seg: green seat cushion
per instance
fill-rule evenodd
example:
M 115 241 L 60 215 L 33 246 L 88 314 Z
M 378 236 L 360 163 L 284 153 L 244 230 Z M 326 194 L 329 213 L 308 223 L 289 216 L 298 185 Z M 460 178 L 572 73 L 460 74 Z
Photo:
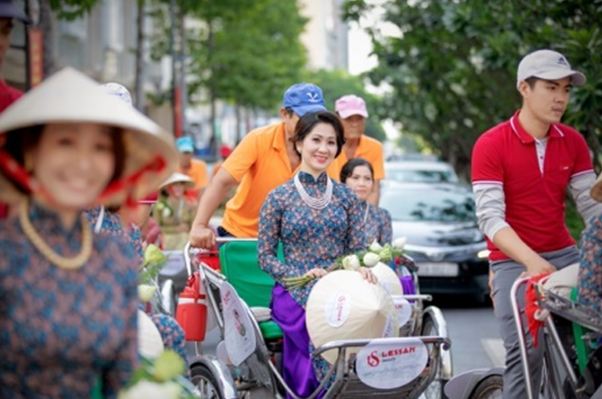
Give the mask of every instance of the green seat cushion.
M 275 339 L 282 338 L 282 331 L 276 323 L 272 321 L 259 322 L 259 326 L 264 339 L 269 340 Z
M 259 267 L 257 252 L 257 243 L 246 241 L 232 241 L 221 245 L 219 252 L 221 270 L 229 282 L 249 307 L 261 306 L 262 307 L 269 307 L 271 302 L 272 290 L 275 284 L 274 279 Z M 280 329 L 273 321 L 259 322 L 262 333 L 266 339 L 277 338 L 283 336 Z M 278 252 L 279 259 L 283 259 L 282 249 L 279 245 Z

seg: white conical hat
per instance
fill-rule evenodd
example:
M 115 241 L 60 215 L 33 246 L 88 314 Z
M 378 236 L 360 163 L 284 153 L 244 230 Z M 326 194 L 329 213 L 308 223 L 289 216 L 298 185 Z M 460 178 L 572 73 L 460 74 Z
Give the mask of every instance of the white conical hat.
M 125 148 L 125 167 L 121 178 L 130 176 L 159 157 L 166 164 L 161 170 L 144 173 L 136 183 L 126 187 L 132 200 L 137 200 L 158 189 L 160 183 L 166 179 L 177 166 L 178 155 L 174 145 L 173 138 L 154 122 L 115 96 L 108 94 L 102 86 L 73 68 L 65 68 L 47 79 L 10 106 L 0 116 L 0 134 L 5 134 L 16 129 L 51 123 L 97 123 L 121 128 L 124 132 L 123 137 Z M 0 199 L 14 201 L 19 192 L 0 173 Z M 126 199 L 127 193 L 119 191 L 101 201 L 106 204 L 120 204 Z
M 339 270 L 330 273 L 320 279 L 311 290 L 306 306 L 306 322 L 309 336 L 313 344 L 317 348 L 326 343 L 334 340 L 345 339 L 378 338 L 385 336 L 397 335 L 398 329 L 394 307 L 391 297 L 380 285 L 367 282 L 358 271 Z M 334 363 L 337 353 L 334 349 L 321 355 L 329 362 Z
M 151 318 L 147 314 L 140 310 L 138 310 L 138 351 L 140 355 L 146 358 L 156 358 L 164 351 L 164 345 L 160 333 Z
M 391 295 L 397 295 L 395 296 L 403 295 L 403 288 L 399 279 L 395 272 L 388 266 L 382 262 L 378 262 L 377 264 L 370 269 L 377 278 L 380 285 Z
M 177 183 L 185 183 L 190 185 L 194 185 L 194 183 L 193 179 L 186 175 L 182 173 L 178 172 L 175 172 L 165 180 L 161 185 L 161 189 L 162 189 L 172 184 Z

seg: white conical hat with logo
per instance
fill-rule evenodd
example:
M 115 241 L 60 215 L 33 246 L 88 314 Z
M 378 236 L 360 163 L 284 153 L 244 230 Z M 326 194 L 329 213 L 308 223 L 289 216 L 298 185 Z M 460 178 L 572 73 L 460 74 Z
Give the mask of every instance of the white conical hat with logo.
M 128 197 L 133 200 L 137 200 L 158 189 L 161 183 L 176 169 L 178 157 L 172 137 L 153 121 L 117 97 L 107 93 L 106 89 L 93 80 L 73 68 L 65 68 L 47 79 L 10 106 L 0 116 L 0 135 L 8 134 L 17 129 L 52 123 L 95 123 L 122 128 L 125 151 L 123 175 L 118 178 L 126 182 L 121 189 L 114 188 L 100 203 L 116 205 L 121 204 Z M 0 200 L 14 201 L 20 194 L 9 180 L 0 172 Z M 136 179 L 132 179 L 133 175 L 141 175 Z
M 358 271 L 339 270 L 330 273 L 319 279 L 311 291 L 306 306 L 306 322 L 309 336 L 316 349 L 330 341 L 345 339 L 380 338 L 386 336 L 397 336 L 398 328 L 394 305 L 391 297 L 380 285 L 367 282 Z M 337 350 L 330 350 L 321 355 L 332 364 L 336 360 Z M 358 350 L 349 350 L 349 354 Z
M 403 288 L 399 279 L 395 272 L 388 266 L 382 262 L 378 262 L 377 264 L 370 269 L 377 279 L 380 285 L 391 295 L 397 295 L 395 296 L 403 295 Z

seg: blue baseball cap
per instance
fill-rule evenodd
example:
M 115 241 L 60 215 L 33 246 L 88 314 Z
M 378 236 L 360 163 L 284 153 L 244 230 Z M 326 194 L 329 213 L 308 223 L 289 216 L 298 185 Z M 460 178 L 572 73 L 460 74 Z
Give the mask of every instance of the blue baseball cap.
M 286 90 L 283 97 L 283 107 L 292 109 L 297 115 L 301 117 L 309 112 L 326 111 L 322 90 L 316 85 L 309 83 L 299 83 L 293 85 Z
M 179 152 L 190 152 L 190 153 L 194 152 L 194 144 L 192 138 L 188 136 L 184 136 L 186 137 L 181 137 L 176 140 L 176 146 Z

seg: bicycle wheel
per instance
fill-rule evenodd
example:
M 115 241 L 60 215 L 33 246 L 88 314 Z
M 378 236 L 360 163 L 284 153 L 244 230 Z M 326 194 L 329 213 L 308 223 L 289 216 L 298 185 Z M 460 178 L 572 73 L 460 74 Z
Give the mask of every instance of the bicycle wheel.
M 224 399 L 224 396 L 220 390 L 215 376 L 208 367 L 202 364 L 197 364 L 192 366 L 190 373 L 190 380 L 196 388 L 201 398 L 206 399 Z
M 475 389 L 470 396 L 470 399 L 498 399 L 502 397 L 503 379 L 501 375 L 490 375 L 479 383 Z
M 443 389 L 447 381 L 442 378 L 441 373 L 441 368 L 440 359 L 437 359 L 436 370 L 435 376 L 433 380 L 427 387 L 421 396 L 421 398 L 428 399 L 444 399 L 445 397 Z M 423 322 L 421 335 L 426 336 L 435 336 L 439 335 L 435 324 L 431 317 L 427 315 Z

